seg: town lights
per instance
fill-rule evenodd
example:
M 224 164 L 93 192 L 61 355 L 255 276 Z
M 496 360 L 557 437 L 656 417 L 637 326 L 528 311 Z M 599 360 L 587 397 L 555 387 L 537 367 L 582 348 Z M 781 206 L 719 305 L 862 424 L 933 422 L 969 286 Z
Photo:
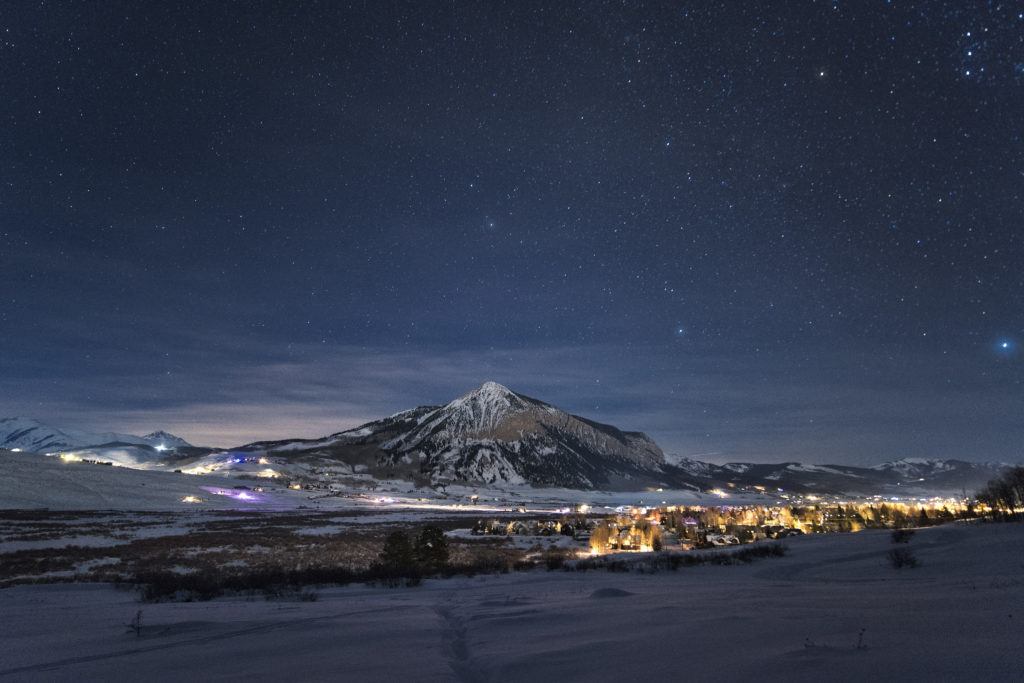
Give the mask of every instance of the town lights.
M 182 503 L 192 504 L 193 503 L 198 503 L 202 502 L 202 499 L 196 496 L 192 495 L 185 495 L 181 500 Z

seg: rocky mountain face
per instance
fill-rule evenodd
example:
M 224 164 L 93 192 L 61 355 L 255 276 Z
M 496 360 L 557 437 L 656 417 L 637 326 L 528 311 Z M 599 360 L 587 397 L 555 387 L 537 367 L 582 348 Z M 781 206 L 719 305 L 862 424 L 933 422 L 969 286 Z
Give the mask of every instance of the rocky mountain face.
M 112 432 L 102 433 L 95 433 L 51 427 L 32 418 L 0 418 L 0 448 L 13 449 L 36 452 L 46 452 L 90 447 L 113 444 L 121 444 L 165 449 L 186 448 L 191 445 L 183 439 L 163 431 L 157 431 L 141 437 L 133 435 Z
M 489 382 L 443 406 L 418 408 L 329 437 L 325 442 L 336 450 L 348 446 L 376 446 L 381 465 L 397 467 L 412 464 L 435 479 L 484 483 L 524 484 L 588 489 L 611 486 L 630 481 L 640 484 L 660 477 L 665 456 L 651 438 L 639 432 L 626 432 L 567 413 L 548 404 L 514 392 L 494 382 Z

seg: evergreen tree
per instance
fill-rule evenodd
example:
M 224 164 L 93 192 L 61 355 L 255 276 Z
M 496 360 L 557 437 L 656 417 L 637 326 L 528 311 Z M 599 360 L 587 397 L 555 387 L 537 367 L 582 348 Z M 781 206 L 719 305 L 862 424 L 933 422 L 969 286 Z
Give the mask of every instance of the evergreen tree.
M 386 569 L 398 573 L 402 573 L 413 569 L 415 562 L 413 547 L 407 534 L 402 531 L 393 531 L 387 538 L 380 556 L 381 565 Z
M 447 542 L 443 530 L 435 526 L 428 526 L 423 528 L 416 542 L 415 549 L 415 558 L 426 571 L 438 571 L 447 566 L 449 557 Z

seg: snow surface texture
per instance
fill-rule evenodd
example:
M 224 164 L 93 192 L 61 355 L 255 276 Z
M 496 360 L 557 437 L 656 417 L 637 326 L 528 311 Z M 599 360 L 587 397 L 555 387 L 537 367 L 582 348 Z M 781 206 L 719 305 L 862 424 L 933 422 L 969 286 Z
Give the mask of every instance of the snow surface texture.
M 714 680 L 718 681 L 1021 680 L 1019 620 L 1024 619 L 1024 598 L 1019 566 L 1024 553 L 1024 525 L 953 525 L 918 531 L 910 545 L 923 564 L 917 569 L 897 571 L 888 566 L 889 534 L 869 532 L 789 539 L 790 554 L 744 566 L 700 566 L 656 574 L 546 571 L 428 581 L 416 589 L 358 587 L 320 589 L 317 602 L 222 599 L 204 603 L 139 604 L 131 593 L 97 585 L 20 586 L 0 591 L 0 679 L 23 681 L 142 680 L 463 681 L 601 681 Z M 125 627 L 142 610 L 141 636 Z

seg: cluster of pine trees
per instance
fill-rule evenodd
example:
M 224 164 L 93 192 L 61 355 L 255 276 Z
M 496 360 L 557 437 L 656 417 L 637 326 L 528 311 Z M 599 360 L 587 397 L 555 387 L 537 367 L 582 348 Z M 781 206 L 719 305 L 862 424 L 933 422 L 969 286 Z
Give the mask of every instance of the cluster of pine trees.
M 449 549 L 443 530 L 436 526 L 425 526 L 414 540 L 405 531 L 397 530 L 388 535 L 380 555 L 379 568 L 389 577 L 416 580 L 425 575 L 436 574 L 445 570 L 449 563 Z

